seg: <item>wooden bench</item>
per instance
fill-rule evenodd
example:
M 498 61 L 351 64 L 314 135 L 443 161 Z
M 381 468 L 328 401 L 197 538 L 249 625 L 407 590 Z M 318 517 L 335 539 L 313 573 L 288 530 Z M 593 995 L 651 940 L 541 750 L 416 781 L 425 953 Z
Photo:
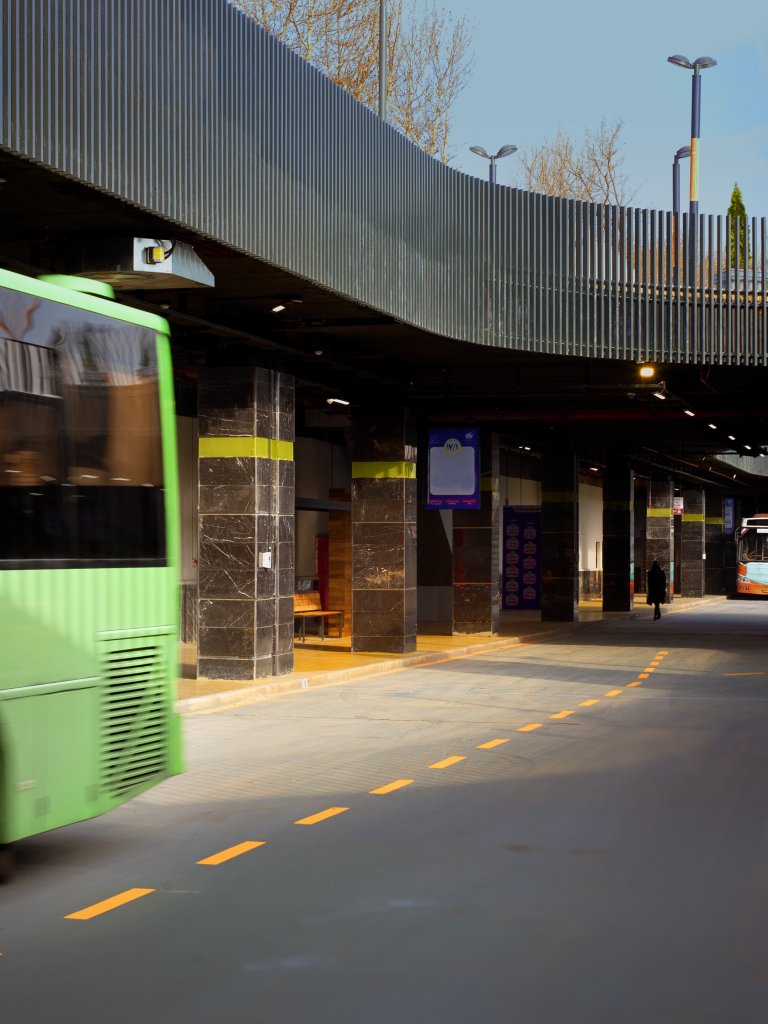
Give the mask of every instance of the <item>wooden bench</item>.
M 306 638 L 306 623 L 308 619 L 319 619 L 319 636 L 322 641 L 325 635 L 325 620 L 332 617 L 338 617 L 338 634 L 340 638 L 343 634 L 344 613 L 342 611 L 326 610 L 322 609 L 320 593 L 316 591 L 294 593 L 294 617 L 300 624 L 300 637 L 303 642 Z

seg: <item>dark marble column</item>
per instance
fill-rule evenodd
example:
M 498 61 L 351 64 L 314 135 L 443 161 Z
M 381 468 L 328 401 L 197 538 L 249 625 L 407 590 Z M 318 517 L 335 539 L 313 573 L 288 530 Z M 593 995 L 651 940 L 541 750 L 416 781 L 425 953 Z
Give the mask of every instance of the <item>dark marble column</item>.
M 252 679 L 284 674 L 293 669 L 294 515 L 294 378 L 273 371 L 249 367 L 202 370 L 199 385 L 199 532 L 200 536 L 198 673 L 202 676 L 217 679 Z
M 353 415 L 352 432 L 352 650 L 356 652 L 383 652 L 406 653 L 416 650 L 417 592 L 416 569 L 416 425 L 406 409 L 372 409 Z
M 724 571 L 726 547 L 726 540 L 724 532 L 724 518 L 723 497 L 720 493 L 712 491 L 705 491 L 705 594 L 720 595 L 726 593 Z M 735 565 L 732 571 L 735 573 Z
M 702 597 L 705 591 L 705 497 L 703 487 L 682 489 L 683 507 L 681 530 L 681 596 L 690 597 Z
M 674 547 L 673 498 L 673 483 L 670 478 L 652 477 L 648 484 L 648 504 L 646 512 L 646 542 L 645 565 L 646 575 L 654 561 L 658 561 L 666 575 L 670 601 L 673 593 Z
M 578 569 L 578 458 L 574 453 L 557 449 L 543 452 L 541 468 L 542 504 L 542 567 L 541 610 L 542 620 L 555 621 L 574 621 L 578 619 L 579 574 Z
M 481 476 L 481 508 L 476 510 L 452 510 L 453 595 L 452 634 L 498 633 L 500 611 L 499 521 L 500 511 L 499 482 L 499 436 L 491 433 L 481 436 L 480 468 Z
M 608 611 L 627 611 L 632 609 L 634 603 L 632 581 L 634 557 L 634 471 L 627 466 L 626 461 L 611 460 L 605 468 L 603 485 L 603 610 Z

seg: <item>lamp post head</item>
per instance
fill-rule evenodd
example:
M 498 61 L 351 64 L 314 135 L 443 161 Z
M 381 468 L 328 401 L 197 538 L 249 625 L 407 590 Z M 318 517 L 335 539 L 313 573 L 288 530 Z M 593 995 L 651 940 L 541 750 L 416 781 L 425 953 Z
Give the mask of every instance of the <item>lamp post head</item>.
M 668 62 L 686 69 L 693 70 L 696 74 L 701 70 L 718 65 L 716 59 L 710 56 L 703 56 L 697 57 L 694 61 L 690 61 L 687 57 L 678 54 L 667 57 Z
M 675 155 L 675 159 L 678 160 L 689 158 L 691 154 L 690 146 L 685 146 L 678 149 Z
M 483 147 L 479 146 L 470 146 L 470 151 L 480 156 L 490 160 L 491 156 Z
M 514 145 L 504 145 L 498 151 L 495 158 L 498 159 L 511 155 L 517 151 L 518 147 Z

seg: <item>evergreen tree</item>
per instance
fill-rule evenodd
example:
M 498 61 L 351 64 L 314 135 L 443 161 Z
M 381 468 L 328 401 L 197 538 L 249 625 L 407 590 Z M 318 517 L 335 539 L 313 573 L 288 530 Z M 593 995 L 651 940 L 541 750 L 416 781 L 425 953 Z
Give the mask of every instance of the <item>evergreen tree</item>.
M 737 183 L 735 182 L 727 214 L 731 220 L 730 227 L 730 248 L 731 266 L 735 268 L 738 251 L 739 269 L 746 268 L 751 257 L 749 230 L 746 211 L 741 192 Z

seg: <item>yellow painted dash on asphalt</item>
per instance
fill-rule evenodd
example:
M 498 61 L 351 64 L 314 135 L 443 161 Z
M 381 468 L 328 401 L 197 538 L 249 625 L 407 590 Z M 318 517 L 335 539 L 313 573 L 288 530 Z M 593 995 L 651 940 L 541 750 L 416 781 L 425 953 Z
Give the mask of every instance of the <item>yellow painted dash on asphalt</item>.
M 550 716 L 553 719 L 563 719 L 575 713 L 574 711 L 570 710 L 566 710 L 559 712 Z
M 636 680 L 626 685 L 629 687 L 635 687 L 639 686 L 643 684 L 643 680 Z
M 465 756 L 452 756 L 429 766 L 429 768 L 436 769 L 441 769 L 449 767 L 465 759 Z
M 402 788 L 413 783 L 414 779 L 400 779 L 368 792 L 372 795 L 384 795 Z
M 506 738 L 497 738 L 477 746 L 477 749 L 491 749 L 510 741 Z
M 295 824 L 300 825 L 312 825 L 349 810 L 347 807 L 330 807 L 323 811 L 296 821 Z
M 595 705 L 600 702 L 599 699 L 590 699 L 585 701 L 581 702 L 580 706 L 588 707 Z
M 749 672 L 727 673 L 723 673 L 724 677 L 750 676 L 760 676 L 766 673 L 759 671 L 754 672 Z
M 617 696 L 623 694 L 623 689 L 615 689 L 607 692 L 603 696 L 612 697 Z
M 542 727 L 542 723 L 532 723 L 518 729 L 517 731 L 524 732 L 529 732 L 537 729 Z
M 147 895 L 156 891 L 155 889 L 143 888 L 132 888 L 122 893 L 76 912 L 66 915 L 64 919 L 88 920 Z
M 645 673 L 638 673 L 638 678 L 641 679 L 648 679 L 649 677 L 649 673 L 647 672 L 643 672 Z
M 265 844 L 263 841 L 247 841 L 226 849 L 197 862 L 200 865 L 209 865 L 214 866 L 219 865 Z
M 645 673 L 651 673 L 655 671 L 655 666 L 651 665 L 652 666 L 647 666 L 644 670 Z
M 657 653 L 660 655 L 668 655 L 670 651 L 666 650 L 661 650 Z

